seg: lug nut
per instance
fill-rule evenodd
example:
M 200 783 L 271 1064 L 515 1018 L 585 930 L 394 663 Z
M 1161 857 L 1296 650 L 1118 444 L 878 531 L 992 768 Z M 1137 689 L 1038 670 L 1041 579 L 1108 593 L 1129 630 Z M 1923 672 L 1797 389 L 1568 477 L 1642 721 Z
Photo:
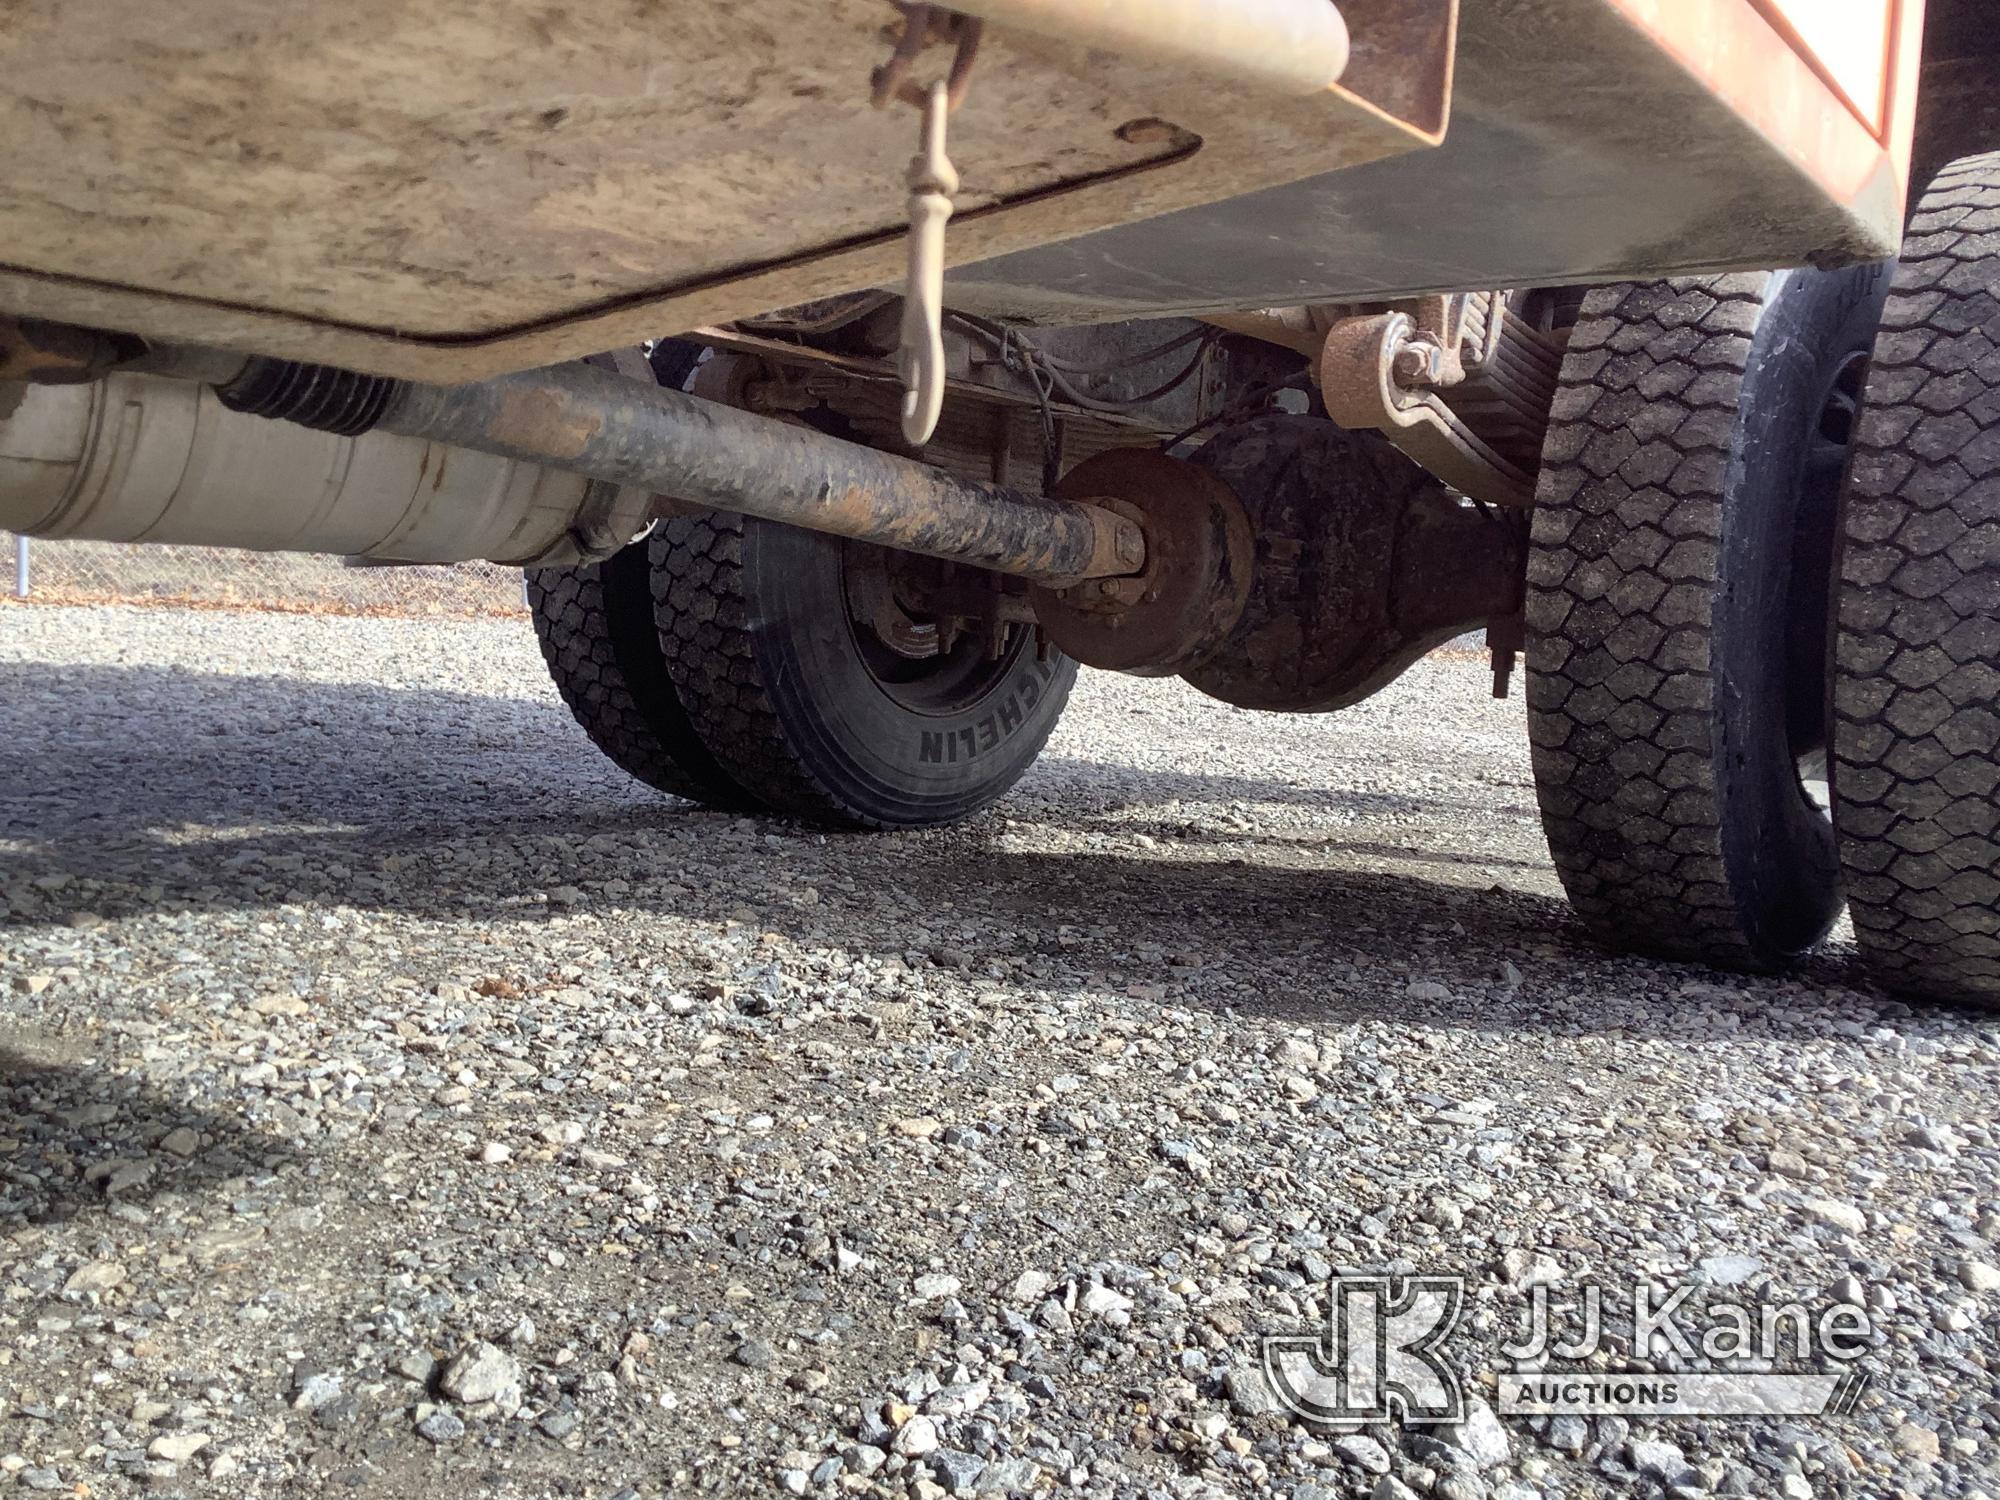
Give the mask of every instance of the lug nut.
M 1115 550 L 1120 563 L 1136 567 L 1144 560 L 1145 546 L 1143 535 L 1135 525 L 1125 522 L 1117 527 L 1115 539 Z

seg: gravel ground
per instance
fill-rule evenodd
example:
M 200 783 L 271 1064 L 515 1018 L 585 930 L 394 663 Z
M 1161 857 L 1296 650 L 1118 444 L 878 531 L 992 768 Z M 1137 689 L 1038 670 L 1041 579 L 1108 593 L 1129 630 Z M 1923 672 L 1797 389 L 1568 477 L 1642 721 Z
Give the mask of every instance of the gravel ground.
M 0 1483 L 67 1493 L 651 1496 L 670 1490 L 813 1495 L 1362 1496 L 1978 1494 L 2000 1467 L 2000 1154 L 1991 1128 L 2000 1024 L 1958 1012 L 1914 1012 L 1856 987 L 1837 948 L 1792 979 L 1759 981 L 1603 957 L 1578 939 L 1539 841 L 1518 702 L 1490 703 L 1481 663 L 1439 659 L 1336 720 L 1243 716 L 1168 684 L 1089 676 L 1042 764 L 1003 806 L 951 832 L 855 839 L 696 811 L 648 794 L 599 759 L 556 704 L 525 626 L 17 607 L 0 611 Z M 1701 1280 L 1762 1301 L 1858 1302 L 1876 1315 L 1871 1387 L 1851 1417 L 1799 1420 L 1490 1419 L 1480 1385 L 1464 1427 L 1318 1434 L 1277 1414 L 1257 1373 L 1257 1334 L 1313 1322 L 1331 1269 L 1463 1275 L 1469 1338 L 1514 1325 L 1530 1284 Z

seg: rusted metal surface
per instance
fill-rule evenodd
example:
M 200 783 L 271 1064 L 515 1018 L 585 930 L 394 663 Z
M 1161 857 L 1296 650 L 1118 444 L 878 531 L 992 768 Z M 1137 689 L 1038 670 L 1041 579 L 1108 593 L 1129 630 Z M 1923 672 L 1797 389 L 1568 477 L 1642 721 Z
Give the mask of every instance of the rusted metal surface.
M 1064 588 L 1042 587 L 1030 591 L 1037 618 L 1050 641 L 1063 652 L 1088 665 L 1140 675 L 1171 675 L 1197 662 L 1222 642 L 1243 610 L 1251 585 L 1252 531 L 1241 504 L 1213 474 L 1154 450 L 1122 449 L 1104 452 L 1069 471 L 1056 489 L 1059 496 L 1143 518 L 1147 549 L 1144 570 L 1133 577 L 1105 578 Z
M 1267 374 L 1261 349 L 1213 347 L 1198 375 L 1168 389 L 1161 389 L 1187 355 L 1181 349 L 1150 358 L 1134 357 L 1200 327 L 1189 320 L 1141 320 L 1130 323 L 1081 328 L 1035 330 L 1035 345 L 1070 367 L 1088 365 L 1094 372 L 1079 376 L 1107 401 L 1093 408 L 1080 407 L 1058 390 L 1038 390 L 1030 370 L 986 340 L 970 338 L 951 320 L 944 331 L 948 394 L 983 403 L 1001 402 L 1038 412 L 1045 407 L 1059 419 L 1133 428 L 1135 432 L 1163 435 L 1185 430 L 1216 410 L 1230 387 Z M 889 356 L 835 351 L 772 337 L 740 326 L 691 330 L 689 340 L 723 350 L 756 355 L 773 367 L 827 372 L 816 384 L 832 390 L 835 372 L 868 383 L 897 380 L 897 371 Z M 883 440 L 893 446 L 901 437 L 892 431 Z M 942 420 L 951 421 L 952 403 L 947 401 Z M 1151 392 L 1152 398 L 1127 404 Z
M 1317 315 L 1321 309 L 1303 306 L 1213 313 L 1203 320 L 1230 332 L 1237 333 L 1316 358 L 1324 342 L 1330 322 Z
M 870 102 L 878 110 L 894 99 L 922 109 L 928 92 L 911 78 L 911 72 L 925 48 L 935 43 L 950 45 L 954 54 L 944 79 L 950 108 L 956 109 L 964 102 L 983 32 L 983 23 L 978 18 L 928 3 L 896 3 L 904 18 L 902 31 L 888 59 L 870 74 Z
M 1312 417 L 1269 416 L 1225 430 L 1201 450 L 1194 459 L 1240 495 L 1257 537 L 1252 589 L 1241 617 L 1221 646 L 1182 676 L 1200 691 L 1244 708 L 1307 712 L 1334 710 L 1367 697 L 1436 645 L 1519 610 L 1527 535 L 1521 517 L 1473 509 L 1447 495 L 1442 485 L 1373 433 L 1351 433 Z
M 1563 293 L 1492 293 L 1481 326 L 1481 343 L 1462 352 L 1465 374 L 1457 384 L 1439 389 L 1440 399 L 1488 445 L 1522 473 L 1537 474 L 1572 322 L 1557 311 Z
M 1503 301 L 1483 303 L 1482 329 L 1468 359 L 1468 332 L 1455 312 L 1439 313 L 1437 326 L 1425 330 L 1409 311 L 1393 310 L 1349 317 L 1329 331 L 1317 365 L 1328 415 L 1339 425 L 1356 431 L 1379 430 L 1430 472 L 1464 494 L 1493 503 L 1525 508 L 1534 504 L 1535 452 L 1502 452 L 1450 403 L 1450 387 L 1491 405 L 1516 425 L 1546 410 L 1555 388 L 1555 367 L 1543 369 L 1539 345 L 1506 323 Z M 1467 384 L 1474 369 L 1479 374 L 1476 386 Z
M 1113 423 L 1088 414 L 1064 416 L 1046 425 L 1033 407 L 1014 405 L 983 394 L 948 400 L 937 431 L 923 453 L 923 461 L 965 476 L 1043 494 L 1050 485 L 1049 473 L 1059 474 L 1110 447 L 1158 447 L 1157 437 L 1144 428 Z M 898 402 L 893 388 L 812 372 L 804 385 L 818 410 L 814 417 L 822 427 L 865 445 L 895 451 L 900 440 Z
M 144 345 L 134 339 L 36 318 L 0 318 L 0 380 L 50 384 L 84 383 L 95 379 L 139 353 Z
M 870 631 L 893 653 L 915 661 L 946 656 L 968 631 L 983 635 L 989 659 L 998 660 L 1013 641 L 1011 626 L 1035 626 L 1035 617 L 1024 581 L 916 554 L 851 542 L 843 545 L 843 584 L 850 620 Z
M 1150 55 L 1178 64 L 1201 77 L 1227 76 L 1288 93 L 1310 95 L 1338 84 L 1352 55 L 1348 29 L 1334 0 L 952 0 L 956 8 L 995 23 L 1111 53 Z
M 868 75 L 896 34 L 896 14 L 879 0 L 670 0 L 639 6 L 592 0 L 552 8 L 535 0 L 349 0 L 339 6 L 203 0 L 161 8 L 114 0 L 16 0 L 0 30 L 0 124 L 8 143 L 7 192 L 0 201 L 0 309 L 409 378 L 451 382 L 537 366 L 843 292 L 890 285 L 900 276 L 907 121 L 869 107 Z M 1010 28 L 987 26 L 974 86 L 953 122 L 954 157 L 965 179 L 949 248 L 955 260 L 973 260 L 1434 144 L 1444 134 L 1450 29 L 1420 29 L 1429 50 L 1379 49 L 1340 86 L 1302 97 Z M 1366 0 L 1370 8 L 1449 17 L 1453 0 Z M 1424 113 L 1399 117 L 1383 101 L 1415 101 Z
M 1487 621 L 1485 631 L 1492 672 L 1491 696 L 1496 700 L 1504 700 L 1510 696 L 1511 680 L 1518 658 L 1527 645 L 1524 613 L 1513 612 L 1494 616 Z
M 1053 585 L 1139 572 L 1148 560 L 1144 533 L 1129 520 L 1104 509 L 974 481 L 820 433 L 580 364 L 455 388 L 399 383 L 379 421 L 385 430 L 514 458 L 533 460 L 614 484 L 636 486 L 674 498 L 983 567 Z

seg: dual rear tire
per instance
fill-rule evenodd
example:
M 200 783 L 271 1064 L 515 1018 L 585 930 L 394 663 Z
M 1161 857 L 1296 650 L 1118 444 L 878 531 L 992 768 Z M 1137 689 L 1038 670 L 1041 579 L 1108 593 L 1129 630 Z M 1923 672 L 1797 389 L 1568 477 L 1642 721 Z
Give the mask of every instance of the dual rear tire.
M 886 639 L 849 591 L 868 559 L 858 544 L 740 515 L 697 513 L 664 520 L 650 537 L 595 565 L 531 570 L 528 580 L 531 611 L 544 656 L 567 706 L 590 738 L 621 768 L 662 791 L 725 810 L 768 810 L 833 828 L 909 828 L 959 820 L 1001 797 L 1032 764 L 1058 719 L 1075 677 L 1076 664 L 1054 653 L 1038 653 L 1032 630 L 1013 626 L 996 642 L 983 631 L 963 631 L 947 642 L 926 639 L 921 620 Z
M 1617 949 L 1754 970 L 1774 969 L 1820 941 L 1847 901 L 1865 963 L 1888 986 L 1924 996 L 2000 1004 L 2000 355 L 2000 156 L 1950 168 L 1920 204 L 1892 287 L 1884 268 L 1740 275 L 1601 289 L 1587 297 L 1565 363 L 1538 496 L 1528 594 L 1530 727 L 1544 827 L 1573 906 L 1596 937 Z
M 614 763 L 656 789 L 723 811 L 768 811 L 833 828 L 888 829 L 932 826 L 962 819 L 1002 797 L 1033 764 L 1060 716 L 1076 676 L 1076 663 L 1039 645 L 1034 630 L 1016 625 L 997 630 L 931 619 L 902 597 L 909 583 L 877 548 L 742 515 L 682 507 L 645 537 L 599 564 L 529 570 L 527 585 L 532 618 L 546 663 L 573 718 Z M 731 368 L 706 362 L 700 346 L 669 338 L 653 344 L 646 361 L 659 384 L 727 398 Z

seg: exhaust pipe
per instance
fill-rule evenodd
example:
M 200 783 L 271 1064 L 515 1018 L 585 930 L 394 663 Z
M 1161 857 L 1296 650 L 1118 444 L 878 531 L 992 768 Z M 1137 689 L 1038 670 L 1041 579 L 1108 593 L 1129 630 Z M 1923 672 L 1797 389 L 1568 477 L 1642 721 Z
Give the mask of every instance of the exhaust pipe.
M 585 365 L 571 364 L 451 388 L 396 381 L 382 398 L 378 425 L 387 430 L 521 460 L 549 463 L 611 483 L 649 487 L 683 500 L 1001 572 L 1053 587 L 1140 572 L 1146 560 L 1145 536 L 1136 522 L 1103 506 L 1044 497 L 977 480 L 821 433 Z M 255 360 L 243 378 L 258 374 Z
M 0 527 L 36 536 L 330 552 L 375 562 L 454 562 L 481 558 L 525 567 L 607 557 L 681 502 L 730 510 L 1022 577 L 1052 587 L 1139 573 L 1146 563 L 1146 539 L 1137 522 L 1105 506 L 1030 495 L 657 386 L 636 354 L 509 375 L 469 386 L 439 387 L 259 357 L 218 357 L 212 350 L 164 349 L 91 383 L 0 386 Z

